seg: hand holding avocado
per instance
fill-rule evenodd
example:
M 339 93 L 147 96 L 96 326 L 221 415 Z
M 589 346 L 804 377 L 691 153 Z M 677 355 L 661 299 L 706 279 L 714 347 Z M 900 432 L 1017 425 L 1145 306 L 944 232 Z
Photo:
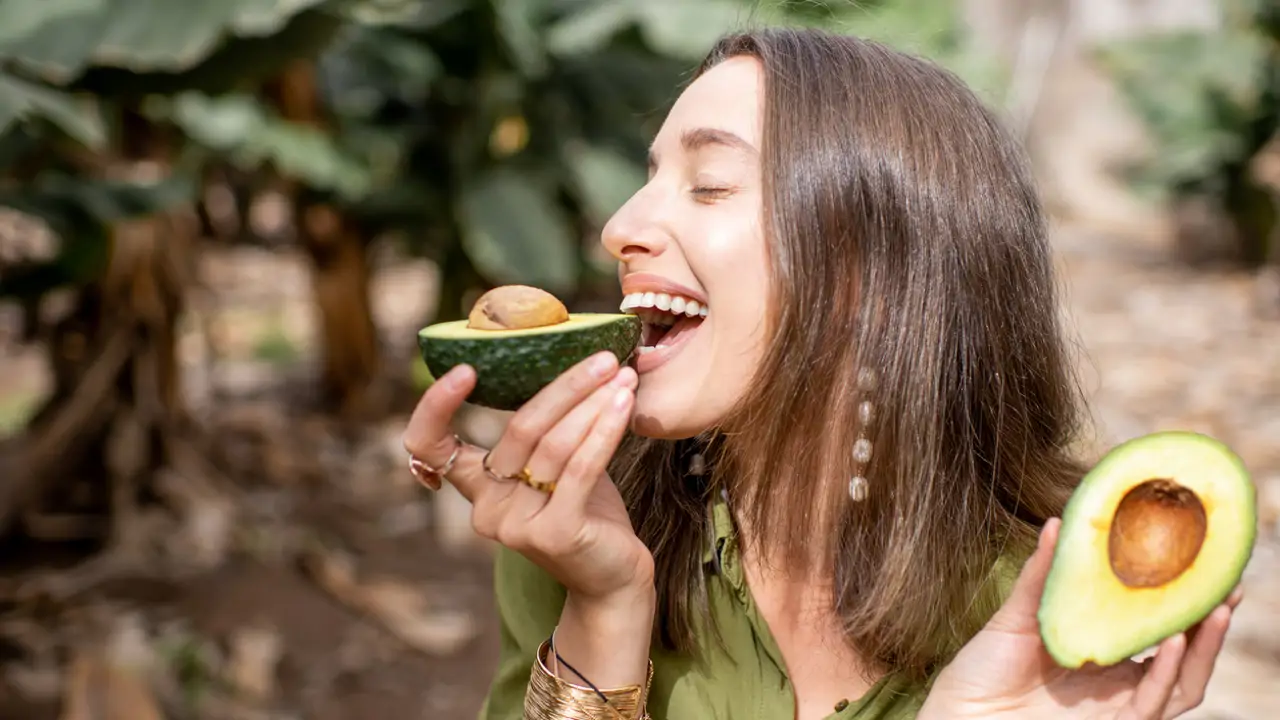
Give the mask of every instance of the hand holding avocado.
M 631 368 L 620 368 L 611 353 L 599 353 L 573 367 L 540 392 L 512 416 L 502 437 L 490 451 L 463 444 L 445 478 L 473 504 L 472 521 L 477 532 L 529 557 L 581 598 L 605 600 L 634 588 L 645 588 L 651 581 L 652 557 L 634 533 L 618 490 L 607 478 L 604 471 L 628 423 L 636 377 Z M 443 466 L 459 444 L 450 430 L 451 418 L 475 385 L 476 373 L 467 365 L 454 368 L 425 392 L 409 423 L 403 442 L 411 454 L 434 469 Z
M 1187 712 L 1200 704 L 1235 608 L 1243 597 L 1238 584 L 1254 546 L 1257 520 L 1254 487 L 1239 458 L 1221 443 L 1197 433 L 1160 431 L 1115 447 L 1081 482 L 1059 520 L 1049 521 L 1003 607 L 940 674 L 919 716 L 921 720 L 969 718 L 1119 718 L 1125 720 L 1169 720 Z M 1129 659 L 1158 642 L 1157 655 L 1140 663 Z
M 1047 523 L 1036 552 L 1026 565 L 1008 601 L 984 629 L 967 644 L 939 676 L 918 717 L 922 720 L 1000 719 L 1065 720 L 1083 718 L 1130 720 L 1166 720 L 1180 716 L 1200 704 L 1234 609 L 1242 597 L 1238 588 L 1201 623 L 1160 643 L 1156 656 L 1141 663 L 1127 660 L 1108 666 L 1089 665 L 1079 669 L 1062 668 L 1047 652 L 1039 634 L 1035 612 L 1058 538 L 1059 520 Z
M 454 344 L 452 366 L 426 392 L 412 415 L 403 440 L 416 474 L 434 488 L 442 475 L 472 503 L 472 524 L 478 533 L 518 552 L 556 578 L 569 592 L 556 639 L 557 648 L 580 668 L 592 668 L 598 683 L 637 683 L 646 666 L 654 603 L 652 555 L 635 534 L 620 493 L 606 475 L 607 465 L 629 423 L 637 378 L 633 368 L 621 366 L 619 355 L 609 350 L 583 351 L 601 338 L 578 337 L 573 350 L 586 356 L 561 371 L 533 393 L 527 386 L 501 385 L 500 372 L 521 376 L 520 364 L 503 365 L 521 351 L 518 344 L 485 345 L 485 333 L 493 333 L 494 342 L 511 339 L 537 322 L 566 322 L 554 306 L 549 311 L 540 291 L 504 289 L 479 301 L 471 321 L 474 344 L 467 351 Z M 489 451 L 461 443 L 449 428 L 460 405 L 473 397 L 489 372 L 490 396 L 518 406 L 498 443 Z M 477 369 L 469 360 L 485 356 L 495 363 Z M 611 334 L 603 340 L 607 344 L 617 339 Z

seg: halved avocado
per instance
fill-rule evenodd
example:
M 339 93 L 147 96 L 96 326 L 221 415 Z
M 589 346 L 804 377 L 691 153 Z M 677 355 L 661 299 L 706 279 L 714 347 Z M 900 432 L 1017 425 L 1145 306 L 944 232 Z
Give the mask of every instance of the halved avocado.
M 1062 667 L 1077 668 L 1088 662 L 1106 666 L 1129 658 L 1202 620 L 1234 590 L 1253 551 L 1257 526 L 1255 488 L 1241 460 L 1224 444 L 1202 434 L 1169 430 L 1139 437 L 1113 448 L 1084 478 L 1065 507 L 1059 538 L 1038 613 L 1040 633 L 1049 653 Z
M 558 376 L 578 362 L 600 351 L 609 350 L 623 363 L 629 360 L 641 338 L 642 322 L 637 316 L 625 314 L 591 313 L 571 313 L 567 320 L 538 327 L 494 330 L 469 327 L 467 319 L 430 325 L 418 332 L 418 343 L 423 360 L 434 377 L 439 377 L 458 364 L 470 364 L 477 372 L 477 384 L 468 398 L 469 403 L 501 410 L 515 410 Z

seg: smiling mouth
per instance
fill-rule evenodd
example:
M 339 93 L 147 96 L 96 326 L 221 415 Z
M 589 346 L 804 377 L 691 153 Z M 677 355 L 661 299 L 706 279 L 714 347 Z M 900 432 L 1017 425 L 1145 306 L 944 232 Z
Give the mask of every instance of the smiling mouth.
M 658 350 L 674 347 L 689 337 L 709 314 L 706 305 L 690 298 L 666 293 L 638 292 L 626 295 L 619 308 L 623 312 L 637 315 L 644 322 L 643 331 L 637 354 L 642 355 Z

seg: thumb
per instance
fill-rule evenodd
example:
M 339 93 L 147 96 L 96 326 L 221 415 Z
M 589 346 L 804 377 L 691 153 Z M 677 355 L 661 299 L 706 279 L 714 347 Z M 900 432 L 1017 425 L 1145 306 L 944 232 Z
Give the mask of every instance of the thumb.
M 1035 552 L 1026 561 L 1007 599 L 988 624 L 988 629 L 1014 633 L 1038 633 L 1037 614 L 1046 579 L 1051 566 L 1061 521 L 1057 518 L 1051 518 L 1042 529 Z

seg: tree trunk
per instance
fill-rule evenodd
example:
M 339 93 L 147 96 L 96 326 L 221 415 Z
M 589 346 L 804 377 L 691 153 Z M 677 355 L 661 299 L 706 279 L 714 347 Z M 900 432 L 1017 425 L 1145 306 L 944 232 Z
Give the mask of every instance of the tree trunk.
M 133 508 L 148 472 L 165 463 L 167 438 L 187 423 L 181 397 L 176 328 L 194 272 L 195 217 L 187 207 L 164 213 L 120 222 L 111 227 L 111 257 L 104 276 L 81 290 L 74 310 L 52 329 L 49 346 L 55 386 L 49 401 L 31 422 L 18 475 L 0 494 L 0 531 L 18 516 L 27 535 L 50 541 L 102 536 L 104 529 L 111 543 L 129 531 Z M 127 175 L 138 171 L 150 175 L 163 166 L 164 147 L 136 117 L 125 117 L 127 157 L 108 172 Z
M 347 417 L 355 417 L 371 409 L 371 392 L 380 367 L 380 354 L 370 295 L 370 272 L 366 252 L 366 239 L 361 228 L 330 201 L 293 181 L 281 180 L 294 202 L 295 227 L 300 242 L 310 256 L 313 273 L 313 288 L 323 353 L 322 384 L 326 400 Z M 264 88 L 264 93 L 284 119 L 324 129 L 327 124 L 316 82 L 314 64 L 299 60 L 288 67 Z
M 327 400 L 335 405 L 343 416 L 354 417 L 367 411 L 373 382 L 376 378 L 380 360 L 377 334 L 373 320 L 369 286 L 370 274 L 365 246 L 359 230 L 345 216 L 328 204 L 296 198 L 296 225 L 299 238 L 311 257 L 313 268 L 313 286 L 324 353 L 322 381 Z

